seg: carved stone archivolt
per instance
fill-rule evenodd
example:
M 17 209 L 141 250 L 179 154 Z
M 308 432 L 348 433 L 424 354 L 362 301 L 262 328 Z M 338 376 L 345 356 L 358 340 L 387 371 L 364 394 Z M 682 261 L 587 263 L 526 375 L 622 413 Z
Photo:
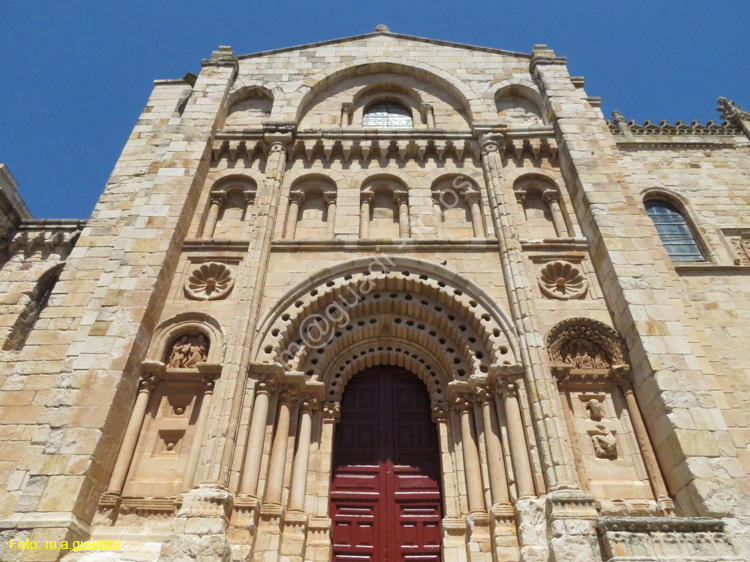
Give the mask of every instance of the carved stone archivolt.
M 574 369 L 608 369 L 615 365 L 625 364 L 624 342 L 614 330 L 599 322 L 584 318 L 577 318 L 564 321 L 556 325 L 548 334 L 547 343 L 550 360 L 554 363 L 568 365 Z
M 579 268 L 572 264 L 564 261 L 555 261 L 549 263 L 542 267 L 537 276 L 538 282 L 543 294 L 549 297 L 563 300 L 579 298 L 583 297 L 586 293 L 588 286 L 585 278 Z
M 234 273 L 232 269 L 223 263 L 213 262 L 209 262 L 200 265 L 192 271 L 185 285 L 185 291 L 188 297 L 198 300 L 216 300 L 226 297 L 232 289 L 234 282 Z
M 197 364 L 206 361 L 208 354 L 209 343 L 205 335 L 197 333 L 182 335 L 172 346 L 168 353 L 167 360 L 167 366 L 171 368 L 195 368 Z

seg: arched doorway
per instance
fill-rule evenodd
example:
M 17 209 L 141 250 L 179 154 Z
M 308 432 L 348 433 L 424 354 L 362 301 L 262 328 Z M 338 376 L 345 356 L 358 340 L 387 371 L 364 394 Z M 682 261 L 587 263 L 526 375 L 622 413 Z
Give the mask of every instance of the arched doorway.
M 430 399 L 426 387 L 416 376 L 402 368 L 390 366 L 378 366 L 361 371 L 348 383 L 341 402 L 341 418 L 334 437 L 330 516 L 332 520 L 333 561 L 394 560 L 440 561 L 442 505 L 438 435 L 430 416 Z

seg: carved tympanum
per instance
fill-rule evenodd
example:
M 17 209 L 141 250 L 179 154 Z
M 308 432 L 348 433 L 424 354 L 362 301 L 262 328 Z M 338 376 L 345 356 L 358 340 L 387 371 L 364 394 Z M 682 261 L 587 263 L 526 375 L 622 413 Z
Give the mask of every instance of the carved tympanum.
M 599 346 L 587 340 L 581 339 L 571 339 L 564 343 L 560 349 L 562 361 L 576 369 L 607 369 L 611 366 L 611 362 L 607 356 L 606 352 Z
M 167 364 L 169 368 L 194 368 L 198 363 L 206 361 L 209 347 L 209 343 L 206 337 L 202 334 L 187 334 L 180 337 L 173 345 L 168 355 Z
M 586 280 L 579 269 L 572 264 L 564 261 L 555 261 L 547 264 L 538 272 L 538 282 L 541 289 L 544 294 L 550 297 L 564 300 L 583 297 L 587 290 L 587 284 Z
M 561 363 L 569 365 L 575 369 L 608 369 L 613 366 L 625 364 L 625 351 L 624 342 L 614 330 L 599 322 L 584 318 L 575 318 L 558 323 L 550 332 L 547 338 L 547 342 L 550 359 L 553 363 Z
M 591 437 L 592 443 L 596 457 L 608 459 L 616 459 L 618 455 L 616 438 L 614 433 L 603 424 L 597 424 L 595 429 L 588 430 Z
M 185 291 L 188 296 L 194 299 L 201 300 L 213 300 L 220 299 L 228 295 L 233 286 L 234 280 L 234 274 L 231 268 L 224 264 L 216 262 L 211 262 L 202 264 L 193 270 L 185 286 Z

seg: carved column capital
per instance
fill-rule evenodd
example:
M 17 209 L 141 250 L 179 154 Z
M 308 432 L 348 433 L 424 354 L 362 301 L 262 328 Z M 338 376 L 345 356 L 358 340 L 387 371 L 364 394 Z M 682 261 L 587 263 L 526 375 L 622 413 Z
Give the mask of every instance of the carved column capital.
M 303 192 L 299 191 L 294 191 L 296 192 L 290 192 L 289 197 L 290 202 L 297 203 L 298 205 L 302 205 L 303 204 L 305 200 L 305 196 Z
M 338 423 L 340 420 L 340 403 L 336 402 L 325 402 L 323 405 L 323 417 L 324 421 L 331 423 Z
M 216 375 L 209 374 L 203 377 L 202 381 L 201 381 L 204 387 L 204 392 L 213 392 L 215 384 Z
M 319 398 L 312 396 L 308 396 L 302 395 L 301 401 L 300 408 L 302 412 L 308 412 L 312 413 L 318 411 L 321 405 Z
M 455 397 L 453 401 L 453 405 L 454 409 L 460 412 L 468 412 L 472 410 L 473 406 L 473 401 L 471 396 L 462 394 Z
M 624 391 L 632 390 L 633 386 L 630 368 L 626 365 L 615 365 L 610 368 L 609 373 L 610 378 Z
M 477 401 L 482 404 L 489 403 L 494 400 L 494 388 L 488 385 L 483 385 L 477 387 L 475 391 L 475 396 Z
M 506 379 L 499 382 L 499 390 L 500 394 L 504 397 L 509 397 L 518 398 L 518 382 L 513 379 Z
M 494 152 L 502 154 L 504 150 L 504 136 L 499 133 L 488 133 L 480 135 L 479 139 L 482 155 L 486 155 Z
M 152 392 L 157 386 L 161 380 L 158 376 L 152 373 L 143 373 L 138 382 L 139 391 Z
M 559 200 L 559 193 L 554 190 L 547 190 L 542 193 L 542 200 L 545 204 L 549 204 L 551 202 Z
M 225 203 L 227 197 L 226 192 L 222 191 L 218 191 L 210 193 L 210 202 L 222 205 Z
M 431 412 L 431 416 L 434 423 L 446 422 L 448 418 L 449 408 L 449 404 L 442 402 L 433 404 Z
M 466 191 L 464 194 L 464 198 L 467 203 L 471 204 L 480 200 L 480 196 L 479 192 L 475 191 Z
M 267 375 L 263 375 L 257 379 L 256 386 L 256 393 L 262 393 L 269 394 L 276 389 L 276 381 L 274 377 Z
M 361 202 L 365 202 L 369 204 L 372 203 L 374 197 L 373 193 L 367 192 L 361 192 L 360 200 Z
M 282 386 L 280 389 L 280 403 L 284 404 L 291 405 L 296 402 L 300 399 L 300 394 L 299 390 L 295 387 L 291 386 Z
M 325 193 L 323 197 L 326 205 L 336 204 L 337 200 L 337 194 L 335 193 Z

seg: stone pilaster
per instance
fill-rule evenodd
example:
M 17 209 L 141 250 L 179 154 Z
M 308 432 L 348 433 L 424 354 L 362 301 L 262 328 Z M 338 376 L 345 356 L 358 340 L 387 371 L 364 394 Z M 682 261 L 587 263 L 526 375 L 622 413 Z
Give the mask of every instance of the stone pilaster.
M 566 429 L 558 394 L 547 363 L 542 336 L 537 323 L 528 276 L 525 271 L 521 246 L 514 228 L 511 214 L 514 198 L 511 187 L 504 185 L 502 178 L 502 137 L 495 135 L 481 135 L 482 163 L 492 209 L 492 215 L 498 237 L 500 257 L 505 277 L 507 293 L 518 332 L 523 365 L 526 369 L 526 378 L 546 482 L 549 490 L 577 488 L 571 445 L 566 434 Z

